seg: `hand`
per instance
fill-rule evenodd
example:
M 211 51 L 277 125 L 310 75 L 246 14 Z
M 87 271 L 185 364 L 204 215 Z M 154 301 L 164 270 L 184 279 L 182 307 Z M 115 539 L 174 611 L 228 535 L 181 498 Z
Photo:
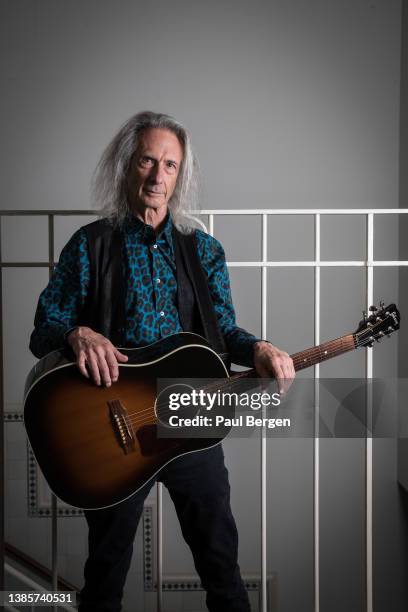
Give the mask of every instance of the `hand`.
M 295 371 L 292 358 L 286 352 L 279 349 L 270 343 L 263 341 L 259 341 L 254 344 L 254 364 L 258 375 L 262 378 L 267 378 L 274 377 L 277 381 L 279 393 L 283 394 L 287 392 L 295 377 Z
M 87 327 L 79 326 L 67 335 L 67 341 L 72 348 L 77 358 L 77 364 L 80 371 L 83 375 L 89 378 L 88 368 L 96 385 L 101 386 L 101 379 L 104 385 L 110 387 L 112 383 L 118 380 L 119 374 L 118 361 L 123 362 L 127 361 L 128 357 L 122 353 L 113 345 L 109 339 Z

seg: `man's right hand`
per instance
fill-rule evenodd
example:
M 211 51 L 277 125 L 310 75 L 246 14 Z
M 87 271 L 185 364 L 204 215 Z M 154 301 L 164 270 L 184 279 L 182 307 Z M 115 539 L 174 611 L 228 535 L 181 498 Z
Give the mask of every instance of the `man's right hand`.
M 88 327 L 81 326 L 76 328 L 67 335 L 67 341 L 72 348 L 77 358 L 77 364 L 81 373 L 88 378 L 91 376 L 96 385 L 100 386 L 102 383 L 108 387 L 114 382 L 118 381 L 119 373 L 118 362 L 128 362 L 128 357 L 122 353 L 104 336 L 94 331 Z

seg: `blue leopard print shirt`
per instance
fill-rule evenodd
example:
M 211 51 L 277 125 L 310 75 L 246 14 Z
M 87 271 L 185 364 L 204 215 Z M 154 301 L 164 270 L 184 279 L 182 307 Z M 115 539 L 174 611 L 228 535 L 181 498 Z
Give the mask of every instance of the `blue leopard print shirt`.
M 130 215 L 124 225 L 124 240 L 127 286 L 126 309 L 126 346 L 140 347 L 154 342 L 163 337 L 182 331 L 177 309 L 177 282 L 172 237 L 172 220 L 170 216 L 158 238 L 151 226 Z M 74 234 L 61 252 L 61 256 L 47 287 L 41 292 L 35 316 L 35 328 L 31 335 L 30 348 L 34 355 L 39 358 L 51 351 L 64 345 L 66 332 L 76 325 L 87 296 L 90 266 L 86 233 L 81 227 Z M 204 232 L 197 229 L 197 240 L 199 256 L 208 278 L 209 287 L 220 327 L 233 363 L 253 367 L 253 344 L 259 339 L 237 326 L 231 296 L 229 277 L 223 248 L 217 240 Z

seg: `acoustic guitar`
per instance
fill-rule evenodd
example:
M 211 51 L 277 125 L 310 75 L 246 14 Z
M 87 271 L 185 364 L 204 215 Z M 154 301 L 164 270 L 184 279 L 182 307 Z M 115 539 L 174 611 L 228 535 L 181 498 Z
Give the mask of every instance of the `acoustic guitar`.
M 257 378 L 254 369 L 229 375 L 223 361 L 202 336 L 182 331 L 145 347 L 120 350 L 128 356 L 127 364 L 119 364 L 120 371 L 119 380 L 110 387 L 99 387 L 79 373 L 72 349 L 63 349 L 51 352 L 34 366 L 27 377 L 24 402 L 24 421 L 30 443 L 37 461 L 52 491 L 64 502 L 83 509 L 99 509 L 117 504 L 136 492 L 168 463 L 181 455 L 206 449 L 221 442 L 229 430 L 225 427 L 220 437 L 201 438 L 161 437 L 156 434 L 163 414 L 169 414 L 168 394 L 162 392 L 157 397 L 157 379 L 217 379 L 217 389 L 231 389 L 233 385 Z M 371 307 L 371 315 L 363 319 L 355 332 L 294 354 L 292 356 L 296 372 L 357 348 L 367 346 L 399 329 L 400 315 L 394 303 L 385 308 L 382 303 L 379 308 Z

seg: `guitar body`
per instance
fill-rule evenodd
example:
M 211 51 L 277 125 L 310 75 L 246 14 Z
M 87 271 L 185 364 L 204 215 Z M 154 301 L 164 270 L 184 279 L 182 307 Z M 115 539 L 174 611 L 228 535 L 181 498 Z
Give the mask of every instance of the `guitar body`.
M 78 371 L 73 354 L 57 350 L 40 360 L 30 373 L 27 380 L 24 407 L 24 420 L 30 443 L 37 461 L 51 489 L 61 500 L 74 506 L 86 509 L 97 509 L 114 505 L 129 497 L 155 476 L 167 463 L 184 454 L 203 450 L 221 442 L 222 438 L 162 438 L 157 436 L 156 396 L 157 392 L 156 381 L 160 378 L 227 378 L 228 373 L 223 362 L 202 337 L 191 333 L 181 333 L 166 338 L 144 348 L 120 350 L 129 356 L 127 364 L 120 364 L 119 380 L 109 388 L 97 386 Z

